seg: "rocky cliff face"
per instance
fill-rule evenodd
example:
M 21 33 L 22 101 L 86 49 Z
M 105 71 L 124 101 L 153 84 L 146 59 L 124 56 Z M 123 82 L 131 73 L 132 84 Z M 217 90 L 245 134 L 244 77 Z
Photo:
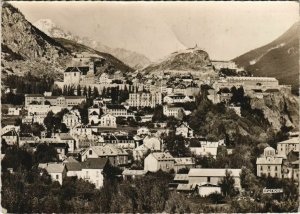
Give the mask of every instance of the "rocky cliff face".
M 211 66 L 210 58 L 209 57 L 208 53 L 204 51 L 197 48 L 190 48 L 192 49 L 182 50 L 184 51 L 175 52 L 161 61 L 157 63 L 151 65 L 144 69 L 145 72 L 152 72 L 166 70 L 176 70 L 181 71 L 179 70 L 188 71 L 186 70 L 199 71 L 205 69 L 209 66 Z
M 70 58 L 70 52 L 54 40 L 39 30 L 26 20 L 23 14 L 22 14 L 15 8 L 6 2 L 2 8 L 2 20 L 1 24 L 2 30 L 2 38 L 1 45 L 4 50 L 2 50 L 3 61 L 2 62 L 3 69 L 2 70 L 2 74 L 10 73 L 21 74 L 30 71 L 34 73 L 36 72 L 42 74 L 45 67 L 53 69 L 54 73 L 60 70 Z
M 287 91 L 280 91 L 282 92 L 272 93 L 264 96 L 263 99 L 253 98 L 251 100 L 251 108 L 259 109 L 263 111 L 265 117 L 271 125 L 274 130 L 279 131 L 281 127 L 285 125 L 285 126 L 293 128 L 297 130 L 299 129 L 299 101 L 298 97 L 293 95 Z

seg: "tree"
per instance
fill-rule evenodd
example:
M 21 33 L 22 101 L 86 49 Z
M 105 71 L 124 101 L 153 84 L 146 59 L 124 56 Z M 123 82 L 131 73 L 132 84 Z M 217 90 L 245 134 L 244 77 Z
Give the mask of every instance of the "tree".
M 171 134 L 167 136 L 164 140 L 165 147 L 170 153 L 172 155 L 175 157 L 186 157 L 190 156 L 190 152 L 189 148 L 187 148 L 185 144 L 185 140 L 183 136 L 179 135 L 174 135 L 176 134 L 172 133 Z
M 80 83 L 77 87 L 77 96 L 81 96 L 81 88 Z
M 18 169 L 19 168 L 23 168 L 27 170 L 29 170 L 32 168 L 33 164 L 33 162 L 31 154 L 26 151 L 25 149 L 21 149 L 14 145 L 14 146 L 11 147 L 6 149 L 4 158 L 3 159 L 1 162 L 2 166 L 2 171 L 6 171 L 8 167 L 9 168 L 13 168 L 14 171 Z
M 94 87 L 93 93 L 93 97 L 94 99 L 98 97 L 99 97 L 99 92 L 97 87 Z
M 226 168 L 225 175 L 225 177 L 224 177 L 220 180 L 218 184 L 221 188 L 221 192 L 227 197 L 228 196 L 234 196 L 236 193 L 235 186 L 234 188 L 235 181 L 232 175 L 231 176 L 232 172 L 230 170 L 229 172 Z
M 83 96 L 87 96 L 88 92 L 87 94 L 87 87 L 85 86 L 83 90 Z
M 34 154 L 34 159 L 37 164 L 40 163 L 57 162 L 59 160 L 57 152 L 54 147 L 54 146 L 50 144 L 43 143 L 38 145 L 36 150 Z

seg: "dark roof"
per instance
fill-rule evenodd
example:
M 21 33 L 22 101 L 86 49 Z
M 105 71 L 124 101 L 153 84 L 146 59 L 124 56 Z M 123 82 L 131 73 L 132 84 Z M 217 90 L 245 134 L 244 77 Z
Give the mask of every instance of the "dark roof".
M 96 111 L 92 111 L 94 112 L 90 113 L 90 115 L 99 115 Z
M 64 97 L 66 99 L 84 99 L 87 97 L 83 96 L 46 96 L 45 99 L 56 99 L 60 97 Z
M 17 134 L 15 130 L 11 130 L 2 135 L 3 136 L 17 136 Z
M 103 169 L 107 163 L 107 158 L 89 158 L 88 160 L 87 158 L 85 162 L 82 162 L 82 168 L 85 169 Z
M 127 109 L 122 105 L 118 105 L 110 104 L 106 106 L 108 109 Z
M 41 94 L 25 94 L 25 97 L 45 97 Z
M 84 75 L 86 75 L 89 70 L 89 67 L 87 66 L 83 66 L 85 67 L 69 67 L 64 71 L 67 72 L 80 72 Z
M 32 133 L 20 133 L 20 137 L 33 137 Z
M 264 91 L 270 93 L 279 92 L 279 90 L 277 89 L 268 89 Z
M 65 163 L 67 170 L 68 171 L 80 171 L 82 168 L 82 164 L 78 162 L 69 162 Z
M 112 136 L 114 135 L 110 135 L 108 136 L 104 136 L 104 140 L 134 140 L 133 137 L 134 136 L 128 135 L 120 135 L 122 136 L 118 135 L 116 135 Z

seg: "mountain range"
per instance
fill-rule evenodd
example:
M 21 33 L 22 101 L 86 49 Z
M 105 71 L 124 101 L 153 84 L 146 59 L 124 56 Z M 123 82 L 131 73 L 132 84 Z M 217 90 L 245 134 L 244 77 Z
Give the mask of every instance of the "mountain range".
M 247 71 L 249 71 L 255 76 L 268 76 L 277 78 L 281 84 L 291 85 L 294 92 L 299 90 L 299 30 L 300 22 L 298 22 L 293 25 L 284 33 L 279 37 L 270 43 L 259 48 L 250 51 L 232 60 L 239 66 L 243 66 Z
M 71 40 L 78 43 L 92 48 L 98 51 L 108 53 L 114 56 L 122 61 L 126 64 L 133 68 L 138 69 L 140 69 L 150 64 L 151 62 L 147 57 L 143 55 L 133 51 L 128 50 L 121 48 L 112 48 L 105 45 L 97 41 L 91 39 L 87 37 L 80 37 L 75 35 L 70 32 L 65 31 L 51 20 L 52 19 L 41 19 L 32 24 L 49 36 L 53 38 L 59 38 Z
M 97 51 L 84 45 L 66 39 L 63 41 L 52 38 L 37 28 L 28 21 L 20 11 L 8 3 L 4 3 L 2 7 L 2 20 L 1 24 L 2 30 L 2 38 L 1 45 L 2 49 L 1 53 L 2 57 L 1 65 L 2 69 L 1 71 L 3 75 L 10 74 L 23 75 L 24 73 L 31 72 L 32 74 L 37 76 L 45 74 L 52 76 L 56 79 L 60 79 L 63 72 L 70 63 L 72 58 L 72 54 L 78 50 L 96 54 L 105 59 L 104 67 L 112 71 L 120 70 L 124 72 L 129 72 L 134 70 L 110 54 Z

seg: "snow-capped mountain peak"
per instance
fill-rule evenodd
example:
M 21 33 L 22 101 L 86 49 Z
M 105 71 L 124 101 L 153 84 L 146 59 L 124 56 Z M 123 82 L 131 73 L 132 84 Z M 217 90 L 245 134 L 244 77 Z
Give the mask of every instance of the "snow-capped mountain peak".
M 41 19 L 37 21 L 34 24 L 38 29 L 42 31 L 46 34 L 51 37 L 58 38 L 63 38 L 67 39 L 74 40 L 74 36 L 69 33 L 67 33 L 64 31 L 58 26 L 50 19 Z

